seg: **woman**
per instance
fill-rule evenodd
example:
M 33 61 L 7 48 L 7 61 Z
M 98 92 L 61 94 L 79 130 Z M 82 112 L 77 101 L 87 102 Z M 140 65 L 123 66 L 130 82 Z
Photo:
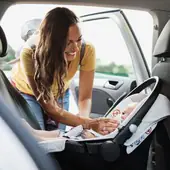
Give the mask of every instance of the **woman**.
M 42 129 L 45 129 L 43 115 L 43 110 L 53 120 L 72 126 L 76 126 L 82 124 L 84 128 L 90 128 L 94 129 L 100 133 L 106 134 L 114 130 L 117 125 L 118 124 L 109 119 L 93 120 L 88 117 L 91 107 L 92 88 L 95 68 L 95 51 L 93 45 L 86 43 L 85 54 L 81 62 L 80 71 L 79 100 L 79 114 L 74 115 L 63 109 L 64 105 L 68 110 L 68 101 L 69 85 L 79 66 L 80 58 L 80 52 L 82 36 L 78 24 L 78 19 L 73 12 L 66 8 L 56 8 L 48 12 L 41 24 L 38 36 L 34 36 L 34 45 L 30 45 L 28 41 L 20 56 L 20 61 L 13 70 L 12 77 L 12 82 L 13 84 L 27 101 L 30 105 Z M 50 121 L 50 125 L 54 123 L 54 121 Z

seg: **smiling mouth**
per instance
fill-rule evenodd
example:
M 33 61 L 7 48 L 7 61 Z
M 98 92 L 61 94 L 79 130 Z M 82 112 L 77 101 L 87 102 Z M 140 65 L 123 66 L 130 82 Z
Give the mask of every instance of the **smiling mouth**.
M 76 55 L 76 52 L 65 52 L 67 55 L 74 56 Z

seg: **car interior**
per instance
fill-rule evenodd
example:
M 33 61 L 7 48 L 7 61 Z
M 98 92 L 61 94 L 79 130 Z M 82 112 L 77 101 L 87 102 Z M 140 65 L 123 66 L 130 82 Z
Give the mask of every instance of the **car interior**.
M 140 125 L 138 120 L 142 119 L 153 105 L 157 98 L 160 94 L 166 97 L 169 102 L 170 94 L 169 90 L 170 82 L 170 65 L 169 61 L 170 53 L 170 22 L 169 18 L 170 2 L 166 0 L 161 1 L 157 1 L 150 0 L 146 1 L 134 0 L 109 0 L 105 1 L 95 0 L 88 1 L 81 0 L 79 1 L 62 1 L 63 4 L 68 4 L 94 6 L 112 7 L 120 9 L 107 12 L 101 12 L 81 16 L 81 20 L 84 22 L 104 17 L 119 20 L 118 24 L 123 36 L 132 55 L 132 61 L 134 69 L 138 73 L 136 78 L 131 78 L 115 76 L 107 76 L 104 80 L 100 78 L 96 78 L 94 84 L 93 92 L 91 117 L 103 116 L 111 108 L 115 107 L 128 97 L 134 94 L 143 91 L 149 86 L 152 92 L 149 95 L 148 99 L 141 106 L 132 120 L 126 124 L 126 125 L 114 139 L 107 139 L 96 141 L 91 141 L 79 142 L 70 140 L 66 141 L 65 149 L 60 152 L 53 152 L 45 153 L 37 144 L 37 142 L 18 120 L 21 118 L 25 119 L 34 129 L 41 129 L 32 113 L 31 108 L 17 90 L 13 88 L 3 70 L 0 70 L 0 101 L 1 105 L 0 114 L 2 128 L 5 132 L 6 136 L 10 137 L 10 142 L 16 138 L 18 143 L 12 146 L 18 151 L 19 156 L 25 159 L 25 165 L 20 166 L 17 162 L 13 161 L 10 168 L 8 164 L 12 161 L 12 157 L 16 151 L 8 149 L 10 154 L 9 159 L 0 160 L 0 169 L 10 169 L 15 166 L 15 169 L 41 169 L 56 169 L 71 170 L 79 169 L 84 170 L 98 169 L 133 170 L 137 169 L 142 170 L 166 170 L 170 169 L 169 152 L 170 154 L 170 128 L 169 124 L 170 120 L 169 116 L 158 122 L 156 127 L 142 143 L 130 154 L 126 154 L 126 149 L 123 142 L 132 135 L 129 130 L 130 125 L 137 121 Z M 128 20 L 125 15 L 121 10 L 122 8 L 147 11 L 153 16 L 153 52 L 150 58 L 152 60 L 151 71 L 149 70 L 139 43 Z M 52 4 L 62 4 L 57 1 L 41 1 L 13 0 L 11 1 L 0 1 L 0 17 L 2 18 L 5 12 L 11 5 L 18 4 L 42 4 L 47 3 Z M 1 58 L 5 57 L 8 52 L 7 47 L 7 38 L 1 26 L 0 27 L 0 38 L 1 42 L 0 55 Z M 78 78 L 75 78 L 73 89 L 75 92 L 75 97 L 78 101 Z M 4 146 L 3 139 L 0 143 L 0 148 Z M 167 102 L 167 107 L 170 108 L 170 103 Z M 160 103 L 160 111 L 163 106 Z

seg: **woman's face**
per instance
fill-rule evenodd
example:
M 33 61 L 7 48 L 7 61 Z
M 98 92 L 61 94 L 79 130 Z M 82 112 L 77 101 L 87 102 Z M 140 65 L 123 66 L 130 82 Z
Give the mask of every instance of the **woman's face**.
M 75 59 L 77 52 L 78 52 L 81 45 L 82 36 L 81 33 L 79 26 L 76 24 L 74 25 L 73 25 L 69 27 L 68 36 L 66 47 L 65 52 L 65 56 L 67 60 L 67 61 L 71 61 Z

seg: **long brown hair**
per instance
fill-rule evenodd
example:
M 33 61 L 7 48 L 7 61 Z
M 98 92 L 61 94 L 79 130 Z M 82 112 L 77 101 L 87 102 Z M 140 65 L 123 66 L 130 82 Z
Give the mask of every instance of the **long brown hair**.
M 41 96 L 44 101 L 48 101 L 50 100 L 51 92 L 51 88 L 54 81 L 54 80 L 57 81 L 58 88 L 58 92 L 56 97 L 63 97 L 64 93 L 64 83 L 63 79 L 64 79 L 67 73 L 67 62 L 64 56 L 64 51 L 66 47 L 68 32 L 70 26 L 78 23 L 78 19 L 77 17 L 73 12 L 66 8 L 57 7 L 48 12 L 41 24 L 39 33 L 40 37 L 39 42 L 35 50 L 34 57 L 33 55 L 35 62 L 35 75 L 34 77 L 38 92 L 40 93 L 40 98 Z

